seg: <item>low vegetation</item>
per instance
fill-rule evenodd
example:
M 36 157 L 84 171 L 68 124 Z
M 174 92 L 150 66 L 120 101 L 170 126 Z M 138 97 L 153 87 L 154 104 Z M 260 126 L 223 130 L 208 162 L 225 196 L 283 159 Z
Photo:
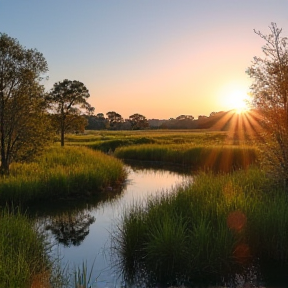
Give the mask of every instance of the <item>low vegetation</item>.
M 146 145 L 137 145 L 117 148 L 114 154 L 117 157 L 123 159 L 129 159 L 145 161 L 159 161 L 191 166 L 195 169 L 209 170 L 226 172 L 237 169 L 246 168 L 255 163 L 257 159 L 257 151 L 253 147 L 241 146 L 197 146 L 189 144 L 159 145 L 148 144 Z
M 122 163 L 118 160 L 100 152 L 83 147 L 51 147 L 41 157 L 37 158 L 35 162 L 29 163 L 12 163 L 9 177 L 2 178 L 0 182 L 0 199 L 1 203 L 11 203 L 25 205 L 45 200 L 53 200 L 68 199 L 80 197 L 88 197 L 108 187 L 117 185 L 125 178 L 126 174 Z
M 184 282 L 188 285 L 203 280 L 212 283 L 220 283 L 221 277 L 241 272 L 246 268 L 257 267 L 265 263 L 279 263 L 283 266 L 288 260 L 288 235 L 287 231 L 288 223 L 288 195 L 283 191 L 272 187 L 264 173 L 258 169 L 252 168 L 247 171 L 238 171 L 231 174 L 220 175 L 216 176 L 208 173 L 198 175 L 191 184 L 180 186 L 171 194 L 163 194 L 159 197 L 149 198 L 145 202 L 132 205 L 129 210 L 124 211 L 122 219 L 113 237 L 114 246 L 119 256 L 118 260 L 128 279 L 132 279 L 141 271 L 145 270 L 151 283 L 159 283 L 180 284 Z
M 228 145 L 226 144 L 232 145 L 233 141 L 226 132 L 198 130 L 165 130 L 119 131 L 93 131 L 91 130 L 81 135 L 66 135 L 66 144 L 71 146 L 80 145 L 84 146 L 107 153 L 108 152 L 114 152 L 117 148 L 134 145 L 147 144 L 171 145 L 174 144 L 186 144 L 202 146 L 211 145 L 217 146 Z
M 46 252 L 46 246 L 43 240 L 39 235 L 32 227 L 32 223 L 18 211 L 14 212 L 5 209 L 0 212 L 0 287 L 15 287 L 20 288 L 35 287 L 36 281 L 39 285 L 38 287 L 50 278 L 47 275 L 50 264 Z

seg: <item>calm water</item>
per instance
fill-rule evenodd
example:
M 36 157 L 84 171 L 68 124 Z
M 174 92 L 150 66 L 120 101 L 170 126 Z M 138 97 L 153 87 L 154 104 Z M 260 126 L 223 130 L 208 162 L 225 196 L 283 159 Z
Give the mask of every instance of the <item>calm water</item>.
M 123 210 L 128 208 L 134 202 L 144 201 L 148 196 L 160 193 L 170 193 L 174 187 L 188 181 L 192 181 L 193 171 L 180 171 L 179 168 L 172 167 L 164 169 L 160 167 L 148 168 L 134 164 L 125 166 L 128 172 L 128 179 L 121 188 L 116 191 L 109 188 L 102 196 L 101 199 L 87 199 L 86 202 L 69 203 L 68 207 L 64 202 L 56 208 L 54 204 L 53 211 L 47 204 L 47 211 L 41 208 L 42 216 L 38 214 L 38 221 L 40 225 L 46 229 L 47 235 L 53 245 L 51 254 L 61 259 L 62 267 L 68 266 L 72 274 L 76 267 L 81 267 L 83 263 L 87 264 L 89 273 L 95 260 L 92 276 L 91 287 L 108 288 L 127 287 L 120 274 L 116 272 L 111 261 L 111 250 L 110 248 L 111 232 L 115 231 L 117 223 L 120 221 Z M 287 287 L 278 285 L 277 276 L 277 271 L 272 273 L 273 277 L 272 284 L 266 285 L 259 283 L 257 273 L 251 269 L 246 276 L 236 275 L 232 282 L 226 283 L 225 287 L 235 287 L 240 288 L 245 287 L 277 288 Z M 268 274 L 270 275 L 272 271 L 269 266 Z M 136 287 L 146 287 L 140 284 Z M 251 285 L 251 283 L 257 283 L 257 285 Z M 246 283 L 250 283 L 247 287 Z
M 54 245 L 51 254 L 60 256 L 63 266 L 68 263 L 71 271 L 77 267 L 82 266 L 82 263 L 87 261 L 87 265 L 89 273 L 95 259 L 95 263 L 93 273 L 93 287 L 120 287 L 124 285 L 121 276 L 117 275 L 110 262 L 110 234 L 113 230 L 121 217 L 122 211 L 135 201 L 145 200 L 150 195 L 155 195 L 158 193 L 170 193 L 172 188 L 186 181 L 192 181 L 192 173 L 171 171 L 158 168 L 151 169 L 140 167 L 127 166 L 128 178 L 121 191 L 106 191 L 112 196 L 105 201 L 82 204 L 80 208 L 75 205 L 71 210 L 71 206 L 66 212 L 57 212 L 51 217 L 39 217 L 39 222 L 43 224 L 47 229 L 48 236 Z

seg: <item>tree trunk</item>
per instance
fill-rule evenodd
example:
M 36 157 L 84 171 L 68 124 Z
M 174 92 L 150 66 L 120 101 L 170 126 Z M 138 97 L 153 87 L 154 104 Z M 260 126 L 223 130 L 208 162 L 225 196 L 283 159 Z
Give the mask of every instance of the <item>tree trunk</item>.
M 1 156 L 0 175 L 8 175 L 9 173 L 9 166 L 8 155 L 6 155 L 6 145 L 5 140 L 4 117 L 4 109 L 5 105 L 4 98 L 4 94 L 2 90 L 0 96 L 1 101 L 0 104 L 1 104 L 0 109 L 1 116 L 0 117 L 0 129 L 1 139 L 0 137 L 1 152 L 0 150 Z
M 64 128 L 63 130 L 61 126 L 61 146 L 64 146 Z
M 9 175 L 9 166 L 10 166 L 8 161 L 7 160 L 6 158 L 3 162 L 3 158 L 1 157 L 2 158 L 1 161 L 0 171 L 0 175 L 4 176 L 5 175 Z
M 64 142 L 65 126 L 65 115 L 62 115 L 61 118 L 61 133 L 60 131 L 61 135 L 61 145 L 62 147 L 64 146 Z

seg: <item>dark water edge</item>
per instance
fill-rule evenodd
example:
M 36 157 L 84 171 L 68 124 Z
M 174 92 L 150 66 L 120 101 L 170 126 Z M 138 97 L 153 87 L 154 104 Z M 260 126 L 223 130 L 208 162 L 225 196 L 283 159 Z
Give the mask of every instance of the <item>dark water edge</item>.
M 288 287 L 288 264 L 271 263 L 258 263 L 248 266 L 239 273 L 230 276 L 213 278 L 184 279 L 177 279 L 173 282 L 167 283 L 158 283 L 142 269 L 137 272 L 133 281 L 129 280 L 122 271 L 123 267 L 119 266 L 111 249 L 110 236 L 125 206 L 136 199 L 141 200 L 147 196 L 165 192 L 169 193 L 167 189 L 173 185 L 181 184 L 191 178 L 194 172 L 191 168 L 152 162 L 125 161 L 129 173 L 127 181 L 120 187 L 109 188 L 95 197 L 74 200 L 70 199 L 64 199 L 56 204 L 52 201 L 30 208 L 28 212 L 31 216 L 36 217 L 53 245 L 52 254 L 60 258 L 63 266 L 69 264 L 71 271 L 80 266 L 86 261 L 89 273 L 93 262 L 96 259 L 92 275 L 92 287 L 102 288 L 123 287 L 136 288 L 180 286 L 191 287 L 221 287 L 238 288 L 243 287 L 280 288 Z M 162 187 L 170 181 L 170 185 Z

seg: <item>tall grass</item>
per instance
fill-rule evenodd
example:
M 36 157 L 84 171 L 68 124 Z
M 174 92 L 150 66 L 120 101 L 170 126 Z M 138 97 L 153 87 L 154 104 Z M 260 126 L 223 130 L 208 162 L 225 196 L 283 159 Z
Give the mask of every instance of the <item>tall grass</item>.
M 66 135 L 65 140 L 67 145 L 81 145 L 105 152 L 112 151 L 119 147 L 143 144 L 159 144 L 163 145 L 180 144 L 201 145 L 199 146 L 208 145 L 220 145 L 227 144 L 227 132 L 211 131 L 203 131 L 196 129 L 198 130 L 164 130 L 118 131 L 87 131 L 85 135 Z
M 177 278 L 180 285 L 184 281 L 191 284 L 198 280 L 205 280 L 219 282 L 224 275 L 228 276 L 254 264 L 270 261 L 285 264 L 288 259 L 288 197 L 285 192 L 271 187 L 263 172 L 257 169 L 252 168 L 246 171 L 238 171 L 228 175 L 222 175 L 202 174 L 196 177 L 193 183 L 179 187 L 171 194 L 166 194 L 148 199 L 145 203 L 134 205 L 128 210 L 124 211 L 121 222 L 113 237 L 114 247 L 118 254 L 120 263 L 128 278 L 133 278 L 137 272 L 137 268 L 146 270 L 151 281 L 164 283 L 175 284 Z
M 39 234 L 32 228 L 32 223 L 24 216 L 19 213 L 19 211 L 13 212 L 6 209 L 0 212 L 0 287 L 11 288 L 22 288 L 31 287 L 36 280 L 36 277 L 39 283 L 43 281 L 48 270 L 48 260 L 45 253 L 45 246 L 44 239 L 40 238 Z M 41 279 L 36 276 L 42 275 Z
M 227 172 L 233 170 L 241 168 L 246 168 L 257 161 L 257 152 L 255 148 L 243 146 L 209 146 L 205 145 L 201 146 L 196 146 L 189 144 L 173 145 L 169 144 L 165 145 L 148 144 L 146 145 L 136 145 L 117 148 L 114 154 L 117 157 L 123 159 L 127 159 L 151 161 L 161 161 L 193 166 L 194 168 Z
M 0 179 L 0 202 L 5 203 L 21 203 L 21 205 L 26 205 L 32 202 L 47 200 L 67 199 L 73 197 L 86 197 L 99 192 L 106 187 L 115 185 L 123 180 L 126 176 L 123 165 L 120 161 L 102 153 L 83 147 L 53 147 L 48 149 L 46 153 L 40 157 L 33 163 L 25 163 L 21 164 L 17 163 L 11 165 L 11 169 L 9 177 Z

